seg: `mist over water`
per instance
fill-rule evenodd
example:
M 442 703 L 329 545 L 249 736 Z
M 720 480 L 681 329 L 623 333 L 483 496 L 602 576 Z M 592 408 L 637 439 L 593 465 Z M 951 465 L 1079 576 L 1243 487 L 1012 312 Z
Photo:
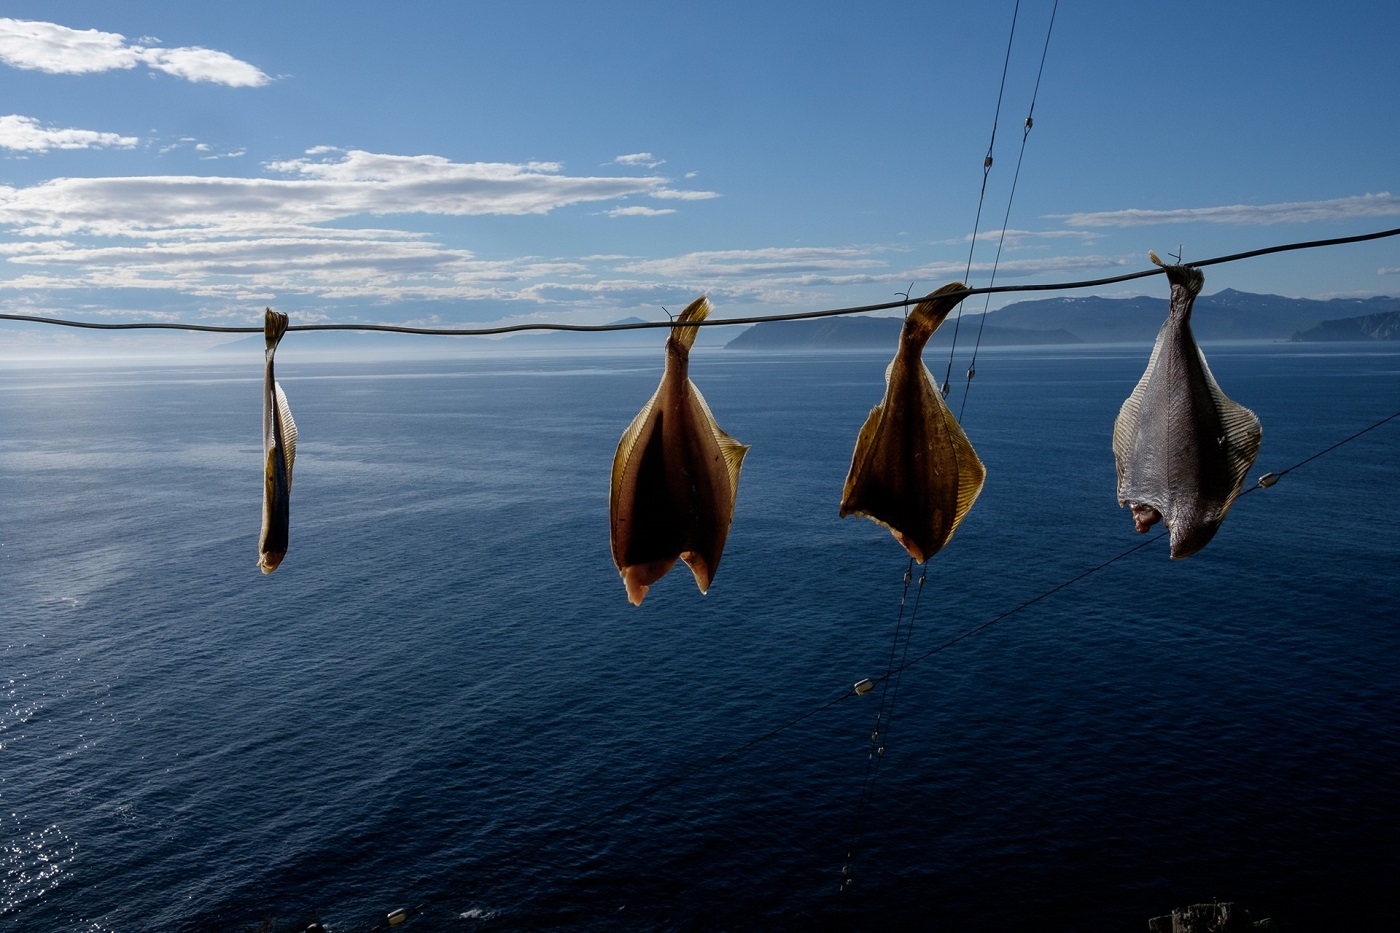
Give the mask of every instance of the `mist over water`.
M 1400 862 L 1400 626 L 1400 536 L 1390 512 L 1400 435 L 1394 421 L 1244 497 L 1202 553 L 1173 563 L 1162 539 L 1023 609 L 1013 610 L 1142 542 L 1115 496 L 1111 424 L 1147 361 L 1143 346 L 983 351 L 961 419 L 989 472 L 985 491 L 948 547 L 927 565 L 909 650 L 875 783 L 861 805 L 877 697 L 842 697 L 856 680 L 885 673 L 908 560 L 884 528 L 835 514 L 855 435 L 882 390 L 887 353 L 760 354 L 697 350 L 691 370 L 723 429 L 748 445 L 732 532 L 708 597 L 681 565 L 632 608 L 608 553 L 607 487 L 616 440 L 660 379 L 661 353 L 536 353 L 353 363 L 300 360 L 289 338 L 277 366 L 300 430 L 287 560 L 266 578 L 255 569 L 260 508 L 260 352 L 246 362 L 0 367 L 0 928 L 26 931 L 241 930 L 270 918 L 279 929 L 371 930 L 392 909 L 423 907 L 404 929 L 772 929 L 1131 930 L 1185 903 L 1230 899 L 1292 931 L 1378 927 L 1400 916 L 1394 882 Z M 1288 468 L 1400 408 L 1400 353 L 1363 345 L 1223 345 L 1206 349 L 1224 391 L 1260 415 L 1265 441 L 1251 477 Z M 1011 611 L 997 623 L 941 651 L 938 645 Z M 954 369 L 953 411 L 963 408 L 962 365 Z

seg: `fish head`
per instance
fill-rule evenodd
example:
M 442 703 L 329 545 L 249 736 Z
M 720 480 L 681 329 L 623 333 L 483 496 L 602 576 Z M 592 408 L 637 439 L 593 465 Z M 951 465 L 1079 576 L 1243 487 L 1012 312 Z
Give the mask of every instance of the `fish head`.
M 1131 502 L 1130 507 L 1132 516 L 1135 523 L 1135 530 L 1139 533 L 1146 533 L 1153 525 L 1162 520 L 1161 514 L 1153 507 L 1144 503 Z

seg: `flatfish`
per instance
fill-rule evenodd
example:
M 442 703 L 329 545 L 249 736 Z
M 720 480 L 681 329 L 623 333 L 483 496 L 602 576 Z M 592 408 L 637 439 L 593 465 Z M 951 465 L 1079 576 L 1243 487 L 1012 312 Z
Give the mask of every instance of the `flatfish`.
M 1117 467 L 1119 504 L 1130 506 L 1137 532 L 1144 533 L 1160 519 L 1170 531 L 1170 554 L 1173 559 L 1184 558 L 1202 549 L 1218 531 L 1259 451 L 1263 428 L 1254 413 L 1228 398 L 1219 387 L 1193 335 L 1189 318 L 1205 277 L 1198 267 L 1165 264 L 1152 252 L 1150 258 L 1165 269 L 1171 289 L 1169 313 L 1158 334 L 1147 368 L 1116 418 L 1112 444 Z
M 749 449 L 720 428 L 699 390 L 688 378 L 688 359 L 698 331 L 694 323 L 706 319 L 712 307 L 703 295 L 682 312 L 666 341 L 664 374 L 656 391 L 622 435 L 615 454 L 611 480 L 610 511 L 612 555 L 631 603 L 640 606 L 650 586 L 665 575 L 679 558 L 690 568 L 701 592 L 706 594 L 720 560 L 732 520 L 742 460 Z
M 967 292 L 962 282 L 953 282 L 933 292 L 916 305 L 903 324 L 895 357 L 886 371 L 886 390 L 883 400 L 873 409 L 858 436 L 840 507 L 840 516 L 863 515 L 885 526 L 916 561 L 922 563 L 945 546 L 979 494 L 985 479 L 985 469 L 922 361 L 922 350 L 938 327 Z
M 264 575 L 273 572 L 284 558 L 288 546 L 290 489 L 296 452 L 297 430 L 287 399 L 281 387 L 275 380 L 274 361 L 275 349 L 288 328 L 288 315 L 267 308 L 265 312 L 265 376 L 263 392 L 263 443 L 265 474 L 262 523 L 258 546 L 259 554 L 258 565 Z

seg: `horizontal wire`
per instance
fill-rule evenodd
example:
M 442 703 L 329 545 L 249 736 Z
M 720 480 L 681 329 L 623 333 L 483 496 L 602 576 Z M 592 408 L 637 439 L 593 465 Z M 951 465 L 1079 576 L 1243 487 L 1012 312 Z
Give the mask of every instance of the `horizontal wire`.
M 429 328 L 382 324 L 292 324 L 288 331 L 366 331 L 438 336 L 494 336 L 526 331 L 607 332 L 672 327 L 672 321 L 587 325 L 552 323 L 520 324 L 481 328 Z M 265 332 L 263 326 L 232 326 L 145 322 L 131 323 L 97 323 L 0 312 L 0 320 L 7 320 L 103 330 L 176 330 L 202 332 L 256 334 Z M 816 311 L 705 320 L 689 322 L 692 326 L 723 326 L 814 319 L 896 309 L 908 309 L 918 299 L 907 298 L 895 301 Z M 1163 268 L 1155 266 L 1149 269 L 1108 277 L 1067 282 L 977 287 L 963 290 L 960 296 L 1085 289 L 1163 274 Z M 1400 235 L 1400 228 L 1364 234 L 1270 246 L 1188 264 L 1197 267 L 1238 261 L 1275 253 L 1368 241 Z

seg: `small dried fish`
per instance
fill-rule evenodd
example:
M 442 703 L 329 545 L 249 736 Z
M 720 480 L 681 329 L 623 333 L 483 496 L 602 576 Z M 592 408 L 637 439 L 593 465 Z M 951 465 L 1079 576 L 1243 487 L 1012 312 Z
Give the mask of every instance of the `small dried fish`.
M 1117 467 L 1119 504 L 1130 506 L 1137 531 L 1142 534 L 1161 519 L 1170 531 L 1170 554 L 1173 559 L 1184 558 L 1202 549 L 1215 534 L 1239 492 L 1260 447 L 1263 429 L 1254 413 L 1224 396 L 1191 332 L 1190 318 L 1195 298 L 1203 287 L 1204 275 L 1197 267 L 1164 264 L 1154 253 L 1148 253 L 1153 262 L 1164 267 L 1171 287 L 1169 314 L 1159 332 L 1147 368 L 1116 419 L 1112 445 Z
M 742 461 L 749 448 L 728 435 L 717 424 L 701 393 L 688 378 L 688 358 L 699 328 L 691 325 L 709 315 L 711 304 L 703 296 L 684 309 L 666 342 L 664 374 L 656 391 L 622 435 L 614 459 L 611 482 L 610 509 L 612 555 L 632 604 L 640 605 L 650 585 L 665 575 L 679 558 L 689 566 L 702 593 L 706 593 L 717 568 L 731 523 Z
M 274 378 L 274 359 L 275 349 L 288 328 L 288 316 L 267 308 L 265 312 L 265 378 L 263 394 L 263 444 L 265 468 L 265 482 L 262 525 L 259 540 L 259 567 L 264 574 L 274 571 L 285 556 L 288 544 L 289 518 L 289 496 L 296 450 L 297 430 L 284 392 Z
M 885 398 L 872 411 L 859 434 L 843 494 L 839 515 L 863 515 L 886 527 L 917 562 L 924 562 L 945 546 L 981 491 L 986 471 L 922 361 L 922 351 L 937 328 L 962 299 L 967 287 L 955 281 L 926 296 L 905 319 L 895 357 L 887 369 Z

